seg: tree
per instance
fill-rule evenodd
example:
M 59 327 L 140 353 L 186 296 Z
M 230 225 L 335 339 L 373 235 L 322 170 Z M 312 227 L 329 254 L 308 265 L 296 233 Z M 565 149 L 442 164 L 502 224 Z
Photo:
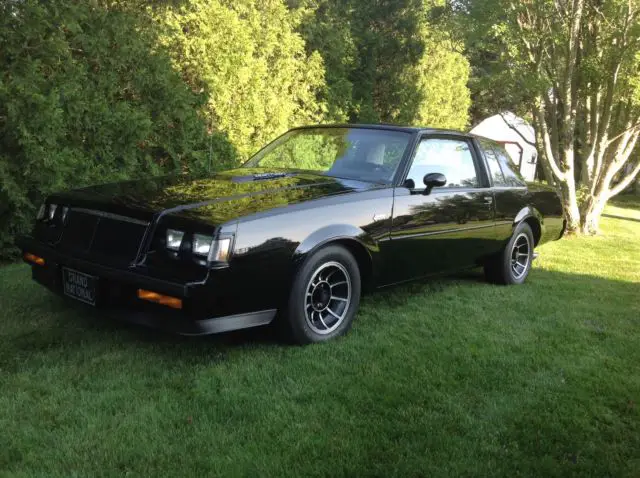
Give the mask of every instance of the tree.
M 430 21 L 432 2 L 421 0 L 376 0 L 369 2 L 353 0 L 289 0 L 289 5 L 301 13 L 303 19 L 299 28 L 307 42 L 307 51 L 319 51 L 325 63 L 327 85 L 323 97 L 326 102 L 330 118 L 338 121 L 419 124 L 444 127 L 465 128 L 468 119 L 469 91 L 466 84 L 469 76 L 469 64 L 460 51 L 460 44 L 452 39 L 449 34 Z
M 204 167 L 209 150 L 232 152 L 227 141 L 220 137 L 207 138 L 204 121 L 196 114 L 204 98 L 192 92 L 173 69 L 168 55 L 158 46 L 154 34 L 139 17 L 130 12 L 98 6 L 95 2 L 77 2 L 24 0 L 20 2 L 0 2 L 0 257 L 5 258 L 16 252 L 13 243 L 15 235 L 28 232 L 43 197 L 54 190 L 122 179 Z
M 161 43 L 170 50 L 176 68 L 193 89 L 208 92 L 208 101 L 203 111 L 211 129 L 224 132 L 236 147 L 241 156 L 246 157 L 292 126 L 319 121 L 324 112 L 323 105 L 317 101 L 318 93 L 324 84 L 324 69 L 319 55 L 305 52 L 304 41 L 295 31 L 299 17 L 291 14 L 282 1 L 255 2 L 250 0 L 192 0 L 176 6 L 170 5 L 149 7 L 151 14 L 163 32 Z
M 421 35 L 424 45 L 423 53 L 416 63 L 406 68 L 402 83 L 409 86 L 404 89 L 404 97 L 402 101 L 406 114 L 398 114 L 398 120 L 405 123 L 455 129 L 463 129 L 467 126 L 471 101 L 468 83 L 470 71 L 469 61 L 458 51 L 458 46 L 447 33 L 433 29 L 422 28 Z M 411 103 L 415 103 L 415 108 L 410 108 Z
M 630 185 L 640 170 L 640 157 L 635 152 L 640 130 L 640 15 L 640 3 L 636 0 L 526 0 L 522 2 L 511 0 L 466 0 L 453 6 L 465 24 L 464 29 L 472 33 L 466 40 L 472 49 L 490 54 L 502 68 L 493 78 L 493 92 L 525 105 L 533 119 L 542 153 L 541 157 L 547 178 L 556 183 L 563 202 L 569 230 L 590 234 L 597 231 L 600 216 L 607 201 Z

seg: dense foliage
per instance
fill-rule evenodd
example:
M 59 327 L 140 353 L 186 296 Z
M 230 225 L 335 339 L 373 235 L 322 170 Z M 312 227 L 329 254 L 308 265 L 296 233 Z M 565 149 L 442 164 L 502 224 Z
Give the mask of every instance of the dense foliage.
M 196 113 L 202 99 L 190 91 L 172 68 L 168 57 L 154 47 L 156 39 L 133 14 L 117 10 L 106 10 L 84 2 L 0 2 L 0 200 L 0 258 L 11 254 L 14 235 L 28 231 L 43 195 L 56 189 L 179 170 L 188 163 L 196 168 L 205 161 L 209 143 L 205 137 L 204 125 Z M 216 139 L 214 148 L 225 150 L 225 141 Z M 194 156 L 190 154 L 205 149 Z
M 297 25 L 297 16 L 291 14 L 281 1 L 257 2 L 250 0 L 192 0 L 181 5 L 153 9 L 153 15 L 163 33 L 162 43 L 170 49 L 176 67 L 191 86 L 208 92 L 209 96 L 204 112 L 210 124 L 225 132 L 243 157 L 247 157 L 273 138 L 295 125 L 318 122 L 322 119 L 322 105 L 317 101 L 318 91 L 324 82 L 324 72 L 321 57 L 316 53 L 306 54 L 303 40 L 294 30 Z
M 337 120 L 348 120 L 352 122 L 386 122 L 406 124 L 419 124 L 462 129 L 467 125 L 470 100 L 467 82 L 469 75 L 469 63 L 458 50 L 460 45 L 453 41 L 450 34 L 429 20 L 436 3 L 423 0 L 377 0 L 366 2 L 355 0 L 288 0 L 291 7 L 301 11 L 305 20 L 299 27 L 307 42 L 307 51 L 319 51 L 325 61 L 327 86 L 324 95 L 327 102 L 329 116 Z

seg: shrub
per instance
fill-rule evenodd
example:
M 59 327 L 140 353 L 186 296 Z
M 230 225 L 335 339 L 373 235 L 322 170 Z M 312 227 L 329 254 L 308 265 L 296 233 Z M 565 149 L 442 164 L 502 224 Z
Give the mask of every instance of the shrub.
M 103 8 L 92 2 L 39 1 L 27 0 L 23 2 L 0 2 L 0 259 L 6 259 L 15 253 L 14 237 L 29 230 L 36 210 L 44 196 L 54 190 L 190 168 L 199 172 L 208 167 L 210 151 L 230 156 L 234 152 L 222 135 L 207 136 L 204 120 L 198 116 L 198 109 L 206 100 L 203 95 L 193 93 L 174 70 L 167 54 L 157 47 L 156 39 L 140 14 L 115 8 Z
M 306 53 L 304 39 L 295 31 L 300 16 L 291 12 L 281 0 L 258 2 L 251 0 L 191 0 L 177 5 L 148 7 L 162 31 L 162 42 L 170 51 L 176 66 L 193 89 L 205 89 L 210 95 L 203 111 L 208 120 L 229 137 L 241 156 L 246 157 L 277 136 L 293 126 L 321 121 L 325 105 L 317 100 L 319 91 L 324 87 L 324 66 L 318 53 Z

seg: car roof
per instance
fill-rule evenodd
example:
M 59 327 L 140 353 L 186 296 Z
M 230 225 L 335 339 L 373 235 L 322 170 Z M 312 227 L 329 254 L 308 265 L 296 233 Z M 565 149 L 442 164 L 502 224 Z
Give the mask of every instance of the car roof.
M 474 136 L 464 132 L 449 129 L 415 126 L 410 126 L 391 124 L 380 123 L 378 124 L 320 124 L 297 127 L 291 129 L 294 130 L 320 128 L 349 128 L 372 129 L 397 131 L 409 133 L 418 133 L 423 134 L 427 133 L 438 134 L 449 134 L 466 137 L 470 137 Z

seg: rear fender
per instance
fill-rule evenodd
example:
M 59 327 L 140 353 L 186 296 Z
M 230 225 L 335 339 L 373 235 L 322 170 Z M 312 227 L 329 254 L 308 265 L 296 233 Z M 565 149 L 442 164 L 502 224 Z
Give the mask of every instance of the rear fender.
M 544 218 L 538 209 L 532 206 L 526 206 L 519 211 L 515 218 L 513 222 L 512 228 L 513 232 L 522 222 L 526 221 L 530 218 L 533 218 L 539 224 L 540 228 L 539 234 L 538 241 L 544 236 L 545 231 Z

